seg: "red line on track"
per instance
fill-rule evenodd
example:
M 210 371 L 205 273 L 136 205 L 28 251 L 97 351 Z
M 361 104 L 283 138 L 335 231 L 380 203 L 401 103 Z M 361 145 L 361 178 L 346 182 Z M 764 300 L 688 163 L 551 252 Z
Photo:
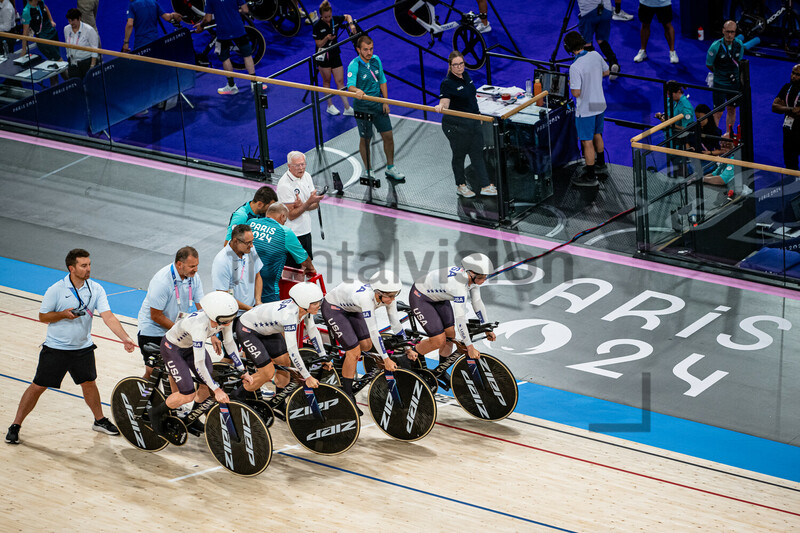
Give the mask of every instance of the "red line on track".
M 715 496 L 755 506 L 796 516 L 800 516 L 800 513 L 797 513 L 747 500 L 742 499 L 687 485 L 624 469 L 588 460 L 514 441 L 446 424 L 440 422 L 436 422 L 437 425 L 506 443 L 565 458 L 608 469 L 644 478 Z

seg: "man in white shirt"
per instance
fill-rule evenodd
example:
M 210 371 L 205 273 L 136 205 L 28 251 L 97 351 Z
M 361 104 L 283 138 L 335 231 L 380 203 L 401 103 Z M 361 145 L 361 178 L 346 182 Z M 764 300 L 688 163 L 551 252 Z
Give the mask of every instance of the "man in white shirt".
M 584 174 L 572 178 L 572 184 L 579 186 L 598 186 L 597 174 L 603 179 L 607 178 L 603 138 L 604 113 L 607 107 L 602 85 L 603 77 L 610 75 L 610 67 L 599 53 L 586 48 L 587 43 L 580 33 L 573 31 L 566 35 L 564 41 L 565 49 L 576 57 L 569 69 L 570 89 L 576 101 L 576 122 L 578 137 L 583 148 L 586 170 Z
M 95 29 L 91 26 L 81 21 L 81 12 L 76 8 L 68 9 L 67 16 L 69 24 L 64 27 L 64 43 L 92 48 L 99 48 L 99 38 Z M 90 68 L 94 67 L 99 59 L 99 54 L 76 49 L 66 48 L 69 64 L 67 73 L 69 78 L 77 77 L 82 79 Z
M 16 23 L 17 14 L 13 0 L 0 0 L 0 31 L 5 32 L 10 32 L 15 27 Z M 15 40 L 7 38 L 0 38 L 0 55 L 5 55 L 6 51 L 13 52 L 14 48 Z M 5 43 L 5 48 L 2 44 Z
M 288 170 L 280 179 L 277 185 L 277 191 L 278 201 L 285 204 L 289 210 L 288 219 L 285 224 L 286 228 L 292 230 L 309 256 L 313 259 L 311 235 L 311 217 L 309 211 L 318 209 L 320 200 L 324 197 L 316 192 L 312 178 L 306 170 L 306 160 L 303 152 L 293 151 L 288 154 Z M 291 256 L 287 256 L 286 267 L 300 268 Z

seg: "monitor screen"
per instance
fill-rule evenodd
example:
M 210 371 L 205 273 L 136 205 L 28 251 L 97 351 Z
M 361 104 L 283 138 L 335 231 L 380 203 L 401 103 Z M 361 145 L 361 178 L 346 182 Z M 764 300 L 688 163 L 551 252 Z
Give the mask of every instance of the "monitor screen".
M 567 78 L 567 74 L 565 72 L 561 72 L 542 70 L 537 69 L 534 74 L 534 79 L 539 79 L 542 85 L 542 89 L 548 92 L 550 96 L 554 98 L 567 99 L 569 90 Z

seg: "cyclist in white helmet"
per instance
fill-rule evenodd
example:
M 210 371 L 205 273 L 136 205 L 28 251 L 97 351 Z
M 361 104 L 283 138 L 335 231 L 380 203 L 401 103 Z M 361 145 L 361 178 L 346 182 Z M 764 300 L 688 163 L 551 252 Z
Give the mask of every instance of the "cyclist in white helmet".
M 485 254 L 473 253 L 463 258 L 461 267 L 455 266 L 430 272 L 411 286 L 409 302 L 415 317 L 429 337 L 418 343 L 409 355 L 412 360 L 418 355 L 423 355 L 435 350 L 439 351 L 440 362 L 445 359 L 452 353 L 453 345 L 447 338 L 459 338 L 467 347 L 469 357 L 480 358 L 480 352 L 473 344 L 467 328 L 466 310 L 466 301 L 468 294 L 473 308 L 481 323 L 487 323 L 486 310 L 480 296 L 480 287 L 494 270 L 491 260 Z M 485 336 L 491 341 L 495 341 L 495 333 L 489 332 Z
M 297 328 L 302 320 L 305 325 L 305 330 L 318 354 L 325 355 L 321 337 L 313 318 L 319 310 L 323 295 L 322 291 L 317 284 L 305 282 L 295 284 L 289 291 L 290 299 L 262 304 L 257 306 L 241 315 L 236 325 L 237 338 L 247 356 L 255 365 L 257 370 L 251 383 L 244 383 L 230 395 L 236 398 L 243 398 L 245 390 L 254 391 L 275 377 L 275 385 L 279 394 L 291 379 L 286 371 L 278 371 L 277 377 L 273 361 L 284 366 L 293 366 L 298 370 L 309 387 L 316 388 L 319 382 L 311 376 L 300 355 L 297 340 Z
M 245 370 L 243 365 L 237 354 L 236 346 L 232 333 L 232 323 L 238 312 L 238 304 L 233 296 L 226 292 L 215 291 L 203 296 L 200 302 L 202 309 L 178 320 L 167 332 L 161 342 L 161 354 L 168 372 L 172 391 L 163 404 L 150 408 L 149 413 L 153 429 L 157 433 L 162 433 L 162 420 L 168 409 L 173 409 L 194 401 L 201 404 L 208 397 L 211 391 L 218 402 L 223 403 L 229 402 L 229 397 L 212 378 L 212 361 L 205 347 L 206 340 L 222 331 L 224 347 L 233 358 L 234 365 L 241 371 Z M 252 377 L 246 372 L 243 377 L 244 382 L 252 382 Z M 195 379 L 200 384 L 195 391 Z
M 404 331 L 400 323 L 396 300 L 402 288 L 399 277 L 393 272 L 384 269 L 372 276 L 368 283 L 354 282 L 343 282 L 327 293 L 322 304 L 322 314 L 328 327 L 330 340 L 336 340 L 346 353 L 342 371 L 342 383 L 344 391 L 353 398 L 352 385 L 358 361 L 361 357 L 362 351 L 372 350 L 382 358 L 385 370 L 394 371 L 397 367 L 396 363 L 388 358 L 375 317 L 375 311 L 382 306 L 386 308 L 392 331 L 398 335 L 404 335 Z

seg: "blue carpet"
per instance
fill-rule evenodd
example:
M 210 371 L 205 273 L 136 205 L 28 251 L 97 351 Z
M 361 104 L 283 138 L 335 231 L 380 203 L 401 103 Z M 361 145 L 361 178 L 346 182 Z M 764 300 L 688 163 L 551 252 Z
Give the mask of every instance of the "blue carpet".
M 162 114 L 159 119 L 129 120 L 111 129 L 114 139 L 147 146 L 154 135 L 160 138 L 156 146 L 160 149 L 181 154 L 188 149 L 189 156 L 238 165 L 242 145 L 256 146 L 255 107 L 247 90 L 231 98 L 216 95 L 221 79 L 215 76 L 200 74 L 196 87 L 189 95 L 197 110 L 181 114 L 179 108 Z M 705 55 L 711 40 L 699 41 L 681 36 L 679 1 L 674 0 L 676 48 L 682 62 L 674 66 L 668 62 L 668 50 L 660 24 L 654 21 L 648 48 L 649 60 L 639 64 L 632 63 L 639 46 L 639 24 L 637 18 L 629 22 L 613 22 L 610 42 L 619 57 L 623 73 L 702 84 L 706 78 Z M 792 63 L 751 57 L 755 127 L 755 155 L 758 162 L 782 166 L 781 137 L 782 116 L 771 113 L 771 104 L 782 84 L 788 81 Z M 496 0 L 494 4 L 524 55 L 533 59 L 548 60 L 551 54 L 568 4 L 566 0 L 551 2 L 507 2 Z M 654 124 L 653 113 L 661 109 L 661 87 L 657 84 L 621 78 L 614 83 L 606 82 L 609 117 Z M 267 21 L 256 23 L 267 39 L 267 54 L 256 70 L 259 75 L 268 75 L 309 55 L 313 48 L 310 26 L 304 26 L 295 38 L 285 38 L 277 34 Z M 280 165 L 286 152 L 295 149 L 305 151 L 313 147 L 310 111 L 270 131 L 269 140 L 271 157 Z M 383 34 L 376 34 L 375 51 L 382 59 L 387 70 L 405 79 L 419 84 L 420 71 L 417 51 Z M 98 24 L 103 46 L 114 51 L 120 49 L 123 41 L 127 1 L 101 3 Z M 613 162 L 630 165 L 631 160 L 630 138 L 638 131 L 607 125 L 605 137 L 609 157 Z M 302 91 L 282 89 L 270 90 L 269 122 L 301 107 Z M 529 68 L 509 63 L 497 63 L 492 66 L 493 82 L 498 85 L 524 86 L 524 78 L 532 75 Z M 351 13 L 357 19 L 388 3 L 340 0 L 334 3 L 335 14 Z M 446 69 L 446 64 L 429 56 L 424 73 L 428 89 L 435 94 Z M 352 119 L 323 114 L 324 139 L 330 139 L 354 126 Z M 421 92 L 390 78 L 389 97 L 414 102 L 423 102 Z M 401 34 L 391 10 L 363 22 L 365 28 L 376 23 Z M 48 4 L 58 25 L 66 24 L 65 11 L 75 3 L 65 0 L 53 0 Z M 497 20 L 492 19 L 493 31 L 485 35 L 489 45 L 510 43 Z M 452 31 L 431 49 L 442 57 L 449 53 Z M 694 105 L 711 102 L 710 92 L 693 90 L 689 94 Z M 281 78 L 308 83 L 307 66 Z M 461 10 L 477 10 L 477 4 L 470 0 L 461 0 L 455 4 Z M 623 9 L 635 15 L 638 3 L 634 0 L 623 0 Z M 421 117 L 421 113 L 394 107 L 395 114 Z M 485 81 L 485 72 L 478 71 L 472 75 L 477 83 Z M 197 35 L 196 48 L 201 50 L 208 37 Z M 345 63 L 355 55 L 351 48 L 346 48 L 343 55 Z M 411 38 L 426 47 L 427 37 Z M 180 128 L 183 120 L 187 128 L 186 140 Z M 160 0 L 162 6 L 169 11 L 169 1 Z M 308 2 L 306 8 L 315 10 L 317 5 Z M 440 7 L 439 16 L 443 19 L 446 11 Z M 574 13 L 570 25 L 578 23 Z M 220 66 L 212 55 L 212 66 Z M 225 142 L 208 142 L 222 138 Z

